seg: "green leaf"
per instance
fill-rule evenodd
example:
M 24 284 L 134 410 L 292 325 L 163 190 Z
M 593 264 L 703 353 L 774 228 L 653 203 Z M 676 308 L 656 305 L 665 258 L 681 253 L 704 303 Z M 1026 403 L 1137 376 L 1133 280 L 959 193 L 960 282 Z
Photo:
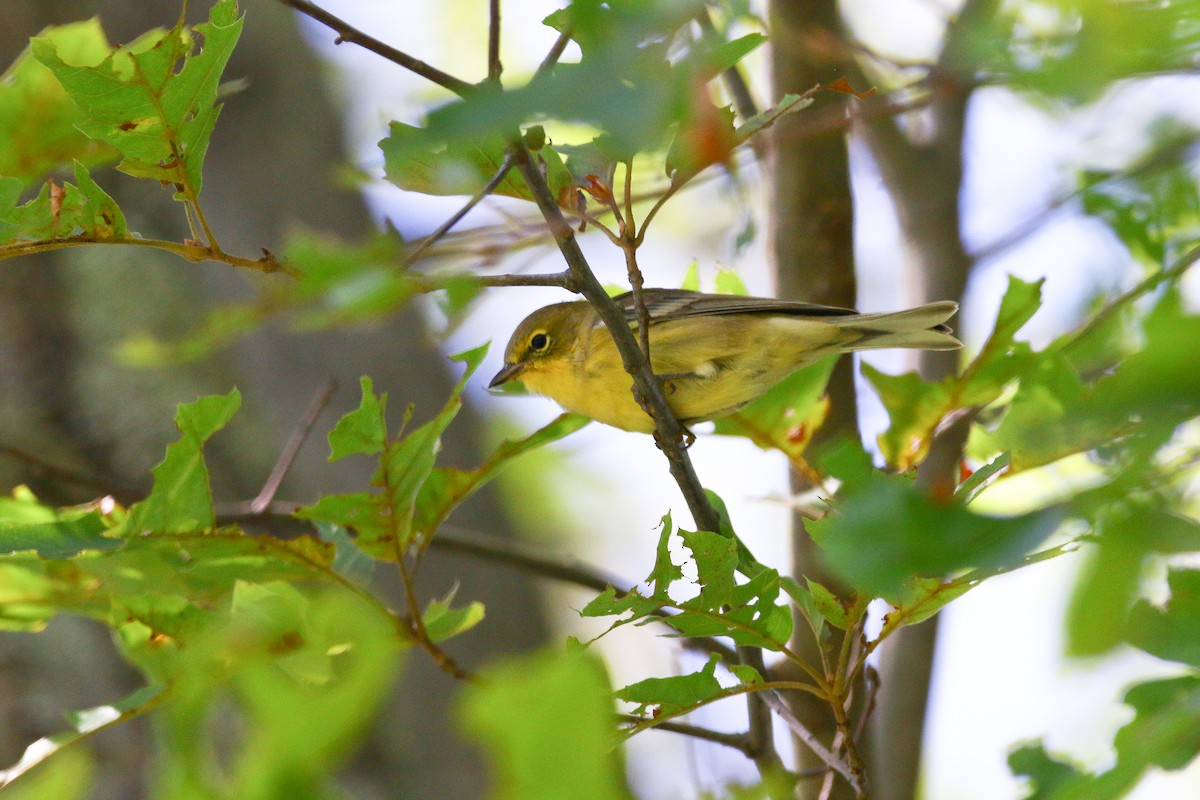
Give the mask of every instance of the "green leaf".
M 808 107 L 814 102 L 812 97 L 803 97 L 793 94 L 787 94 L 782 97 L 777 105 L 759 113 L 739 125 L 736 130 L 737 137 L 741 141 L 746 141 L 753 136 L 771 126 L 782 117 Z
M 846 631 L 851 624 L 846 607 L 836 595 L 823 585 L 809 578 L 805 578 L 808 590 L 812 597 L 813 604 L 819 612 L 822 618 L 833 626 Z
M 758 670 L 750 666 L 741 664 L 731 664 L 726 667 L 742 684 L 747 686 L 762 683 L 763 679 Z
M 324 495 L 314 504 L 297 509 L 294 513 L 297 518 L 353 529 L 363 540 L 376 540 L 386 536 L 387 524 L 385 512 L 377 495 L 364 492 L 358 493 Z
M 693 260 L 689 265 L 685 274 L 679 288 L 690 291 L 700 291 L 700 287 L 699 266 L 697 261 Z
M 359 408 L 341 417 L 329 434 L 330 453 L 329 461 L 336 461 L 351 455 L 359 454 L 372 455 L 379 453 L 385 448 L 388 436 L 385 414 L 388 394 L 374 395 L 372 379 L 367 376 L 360 376 L 361 398 Z
M 121 540 L 104 535 L 111 525 L 95 504 L 68 508 L 56 509 L 43 505 L 25 487 L 16 487 L 11 498 L 0 497 L 0 554 L 24 551 L 33 551 L 43 558 L 57 559 L 70 557 L 87 550 L 107 551 L 121 547 Z
M 1185 663 L 1200 668 L 1200 643 L 1195 634 L 1200 628 L 1200 571 L 1175 567 L 1168 572 L 1169 597 L 1164 606 L 1158 607 L 1143 599 L 1138 601 L 1130 611 L 1128 642 L 1160 658 Z
M 23 184 L 36 182 L 55 169 L 74 160 L 93 165 L 112 159 L 116 155 L 111 148 L 84 135 L 77 127 L 83 118 L 75 102 L 69 97 L 51 71 L 38 61 L 27 48 L 0 77 L 0 176 L 7 176 Z M 37 38 L 49 42 L 72 63 L 94 66 L 104 60 L 111 52 L 97 19 L 45 28 Z M 0 220 L 5 216 L 5 203 L 0 199 Z
M 1024 796 L 1023 800 L 1050 800 L 1059 797 L 1058 790 L 1080 779 L 1081 775 L 1080 768 L 1076 765 L 1051 757 L 1040 742 L 1035 744 L 1028 744 L 1013 750 L 1008 757 L 1008 764 L 1014 775 L 1028 778 L 1033 785 L 1032 790 Z
M 421 618 L 426 631 L 432 642 L 441 642 L 466 631 L 472 628 L 484 619 L 485 611 L 484 604 L 474 601 L 460 608 L 452 608 L 452 601 L 455 593 L 453 591 L 443 600 L 431 600 Z
M 1112 503 L 1101 508 L 1091 519 L 1098 545 L 1090 549 L 1074 588 L 1066 616 L 1067 638 L 1066 648 L 1069 655 L 1092 656 L 1107 652 L 1122 642 L 1126 633 L 1125 619 L 1138 594 L 1143 563 L 1148 553 L 1147 544 L 1141 536 L 1158 515 L 1141 503 Z M 1097 614 L 1095 609 L 1104 609 L 1104 614 Z
M 653 587 L 651 598 L 656 600 L 669 601 L 669 588 L 675 581 L 682 580 L 684 576 L 681 566 L 674 563 L 669 545 L 671 538 L 675 533 L 670 512 L 661 518 L 661 530 L 656 550 L 655 564 L 645 583 Z
M 435 467 L 421 487 L 417 501 L 413 526 L 424 541 L 428 541 L 455 508 L 494 477 L 498 471 L 516 457 L 567 436 L 588 424 L 591 420 L 580 415 L 564 413 L 527 437 L 517 440 L 506 440 L 475 470 L 465 470 L 448 467 Z
M 826 626 L 827 622 L 817 605 L 809 589 L 790 576 L 784 575 L 779 578 L 781 587 L 790 598 L 808 625 L 816 642 L 823 643 L 828 639 L 829 630 Z
M 716 664 L 721 660 L 718 655 L 712 655 L 706 665 L 698 672 L 686 675 L 663 678 L 648 678 L 615 691 L 616 698 L 638 705 L 632 713 L 641 716 L 652 710 L 654 715 L 675 715 L 721 696 L 725 691 L 715 677 Z
M 80 162 L 74 162 L 77 185 L 48 181 L 35 198 L 20 206 L 6 211 L 0 202 L 0 241 L 15 239 L 26 240 L 45 240 L 84 237 L 104 240 L 127 238 L 129 234 L 123 213 L 112 198 L 97 185 Z
M 10 768 L 0 771 L 0 789 L 4 788 L 14 780 L 57 753 L 63 748 L 109 726 L 139 715 L 158 704 L 162 698 L 163 688 L 158 686 L 145 686 L 114 703 L 68 714 L 72 730 L 41 738 L 28 747 L 20 760 Z
M 460 717 L 470 734 L 484 747 L 492 767 L 493 798 L 497 800 L 632 800 L 624 778 L 615 732 L 615 718 L 609 684 L 599 660 L 579 650 L 566 652 L 543 652 L 507 662 L 484 673 L 485 681 L 465 687 Z
M 830 357 L 795 372 L 738 412 L 715 423 L 714 434 L 746 437 L 761 448 L 779 450 L 794 463 L 799 462 L 814 434 L 822 425 L 828 411 L 828 401 L 823 392 L 838 358 Z
M 736 542 L 732 539 L 712 532 L 679 530 L 684 544 L 690 551 L 697 567 L 697 581 L 701 588 L 701 593 L 693 602 L 705 610 L 719 609 L 731 601 L 735 585 L 735 573 L 737 565 L 737 555 Z
M 356 542 L 349 535 L 345 527 L 324 521 L 315 521 L 315 527 L 322 541 L 332 544 L 335 548 L 335 555 L 332 565 L 333 571 L 355 585 L 364 587 L 369 585 L 377 562 L 359 548 Z
M 209 478 L 202 451 L 204 443 L 227 423 L 241 405 L 241 394 L 236 388 L 225 396 L 204 396 L 191 403 L 179 404 L 175 418 L 176 424 L 183 435 L 178 441 L 168 446 L 164 460 L 154 468 L 154 487 L 149 497 L 131 507 L 121 530 L 126 535 L 136 535 L 147 531 L 160 534 L 187 533 L 211 528 L 215 522 Z
M 33 56 L 52 71 L 84 115 L 77 127 L 90 137 L 114 146 L 124 157 L 118 168 L 132 175 L 176 185 L 178 199 L 193 199 L 200 193 L 202 164 L 219 109 L 216 99 L 221 74 L 243 27 L 234 0 L 219 0 L 212 7 L 208 21 L 194 27 L 204 40 L 199 52 L 192 31 L 183 26 L 151 32 L 118 49 L 96 65 L 67 50 L 52 36 L 31 39 Z
M 399 548 L 406 547 L 413 540 L 416 506 L 422 487 L 432 474 L 442 435 L 462 407 L 461 396 L 467 381 L 480 365 L 489 346 L 485 344 L 468 351 L 452 356 L 453 360 L 465 362 L 466 370 L 454 388 L 445 406 L 433 419 L 398 441 L 389 442 L 381 457 L 372 483 L 384 488 L 380 499 L 387 523 L 383 529 L 359 530 L 359 544 L 372 556 L 393 559 Z

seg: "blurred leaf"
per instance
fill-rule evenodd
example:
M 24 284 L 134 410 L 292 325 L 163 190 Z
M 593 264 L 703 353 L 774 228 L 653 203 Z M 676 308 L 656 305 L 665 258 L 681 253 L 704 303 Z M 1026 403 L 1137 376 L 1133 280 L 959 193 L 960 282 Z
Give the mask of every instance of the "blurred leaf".
M 691 291 L 701 291 L 699 272 L 699 266 L 697 261 L 693 259 L 689 265 L 682 280 L 679 288 Z
M 1197 8 L 1193 0 L 1165 3 L 1110 0 L 1053 0 L 1047 3 L 1006 5 L 996 19 L 997 31 L 979 31 L 978 40 L 982 42 L 1008 42 L 1007 48 L 992 46 L 987 49 L 995 68 L 1017 86 L 1079 103 L 1092 101 L 1115 82 L 1128 78 L 1172 71 L 1193 64 L 1200 47 L 1200 36 L 1196 29 Z
M 1194 128 L 1169 120 L 1150 130 L 1152 140 L 1145 153 L 1132 164 L 1124 164 L 1115 170 L 1086 172 L 1080 178 L 1083 210 L 1107 224 L 1139 263 L 1152 270 L 1160 269 L 1163 263 L 1175 259 L 1182 248 L 1190 248 L 1200 233 L 1200 193 L 1187 166 L 1191 157 L 1189 153 L 1200 135 Z
M 5 800 L 85 800 L 95 781 L 95 760 L 87 747 L 76 746 L 54 750 L 54 757 L 31 774 L 26 772 L 20 782 L 5 788 Z
M 1031 791 L 1024 795 L 1023 800 L 1052 800 L 1059 797 L 1058 790 L 1080 779 L 1081 774 L 1079 766 L 1050 757 L 1040 742 L 1021 746 L 1013 750 L 1008 757 L 1008 764 L 1014 775 L 1027 778 L 1032 785 Z
M 1098 545 L 1091 549 L 1078 577 L 1067 611 L 1067 652 L 1072 655 L 1089 656 L 1107 652 L 1121 643 L 1126 632 L 1125 620 L 1138 594 L 1143 562 L 1147 554 L 1146 544 L 1141 539 L 1147 525 L 1155 516 L 1145 505 L 1138 503 L 1113 503 L 1099 510 L 1092 521 Z
M 235 796 L 249 800 L 307 796 L 329 780 L 334 769 L 345 759 L 351 743 L 361 740 L 392 690 L 398 665 L 398 642 L 388 620 L 344 591 L 322 594 L 294 608 L 303 612 L 301 640 L 283 643 L 293 649 L 282 654 L 269 648 L 246 657 L 234 679 L 234 688 L 247 713 L 248 724 L 234 770 Z M 297 679 L 306 672 L 295 669 L 296 662 L 324 663 L 321 681 Z
M 360 376 L 360 383 L 362 395 L 359 407 L 340 418 L 329 434 L 330 452 L 329 461 L 336 461 L 355 454 L 373 455 L 382 451 L 386 445 L 388 436 L 385 414 L 387 399 L 387 393 L 376 396 L 373 390 L 373 381 L 367 376 Z
M 555 145 L 555 151 L 565 158 L 565 164 L 576 186 L 588 187 L 597 182 L 611 193 L 614 185 L 616 165 L 619 159 L 615 147 L 608 137 L 602 135 L 580 145 Z
M 1031 355 L 1027 345 L 1013 342 L 1015 334 L 1030 319 L 1040 306 L 1042 281 L 1028 283 L 1010 275 L 1008 287 L 1001 304 L 993 331 L 976 357 L 961 373 L 938 382 L 924 382 L 914 373 L 897 376 L 887 375 L 864 363 L 862 372 L 873 384 L 889 414 L 890 426 L 877 440 L 887 462 L 904 471 L 923 460 L 937 427 L 946 416 L 957 409 L 989 404 L 999 398 L 1007 385 L 1027 370 Z
M 192 532 L 211 528 L 215 522 L 208 471 L 204 463 L 202 449 L 205 442 L 226 424 L 241 405 L 241 396 L 236 388 L 224 396 L 204 396 L 191 403 L 179 404 L 174 421 L 183 435 L 178 441 L 168 446 L 164 460 L 154 468 L 154 486 L 150 496 L 130 508 L 128 515 L 120 530 L 125 535 L 136 535 L 149 531 L 161 534 Z
M 446 138 L 431 130 L 392 122 L 389 128 L 389 136 L 378 143 L 383 153 L 386 178 L 403 190 L 435 195 L 474 195 L 495 177 L 504 161 L 507 144 L 503 135 L 469 138 Z M 537 152 L 552 192 L 561 204 L 568 205 L 567 193 L 577 182 L 553 147 L 543 146 Z M 512 169 L 494 190 L 495 194 L 527 200 L 533 200 L 532 193 L 517 170 Z
M 993 460 L 977 469 L 961 482 L 955 491 L 955 499 L 965 505 L 969 505 L 991 482 L 995 478 L 1009 468 L 1011 461 L 1011 453 L 1005 451 L 996 456 Z
M 60 166 L 76 159 L 91 166 L 111 159 L 116 155 L 111 148 L 84 135 L 76 126 L 83 118 L 78 108 L 51 71 L 37 60 L 27 48 L 0 77 L 0 175 L 18 179 L 19 183 L 33 183 Z M 94 19 L 44 29 L 37 38 L 49 43 L 71 63 L 93 66 L 103 61 L 111 52 L 98 20 Z M 5 206 L 0 202 L 0 219 Z
M 71 588 L 56 576 L 50 574 L 45 561 L 33 555 L 21 556 L 6 556 L 0 560 L 0 630 L 31 631 L 41 631 L 58 610 L 62 598 L 71 596 Z
M 1118 438 L 1126 432 L 1120 424 L 1085 410 L 1093 393 L 1064 356 L 1052 349 L 1038 354 L 1020 377 L 1020 384 L 1000 422 L 989 438 L 990 447 L 1009 451 L 1009 472 L 1018 472 L 1051 463 L 1074 453 L 1085 452 Z
M 1194 667 L 1200 667 L 1200 642 L 1195 634 L 1200 628 L 1200 571 L 1175 567 L 1168 572 L 1170 596 L 1165 605 L 1158 607 L 1143 599 L 1134 604 L 1129 616 L 1129 642 L 1159 658 L 1186 663 Z
M 0 771 L 0 789 L 4 788 L 13 781 L 63 748 L 104 728 L 142 713 L 158 704 L 162 698 L 162 687 L 149 686 L 140 688 L 122 699 L 111 704 L 71 713 L 67 716 L 73 730 L 44 737 L 29 746 L 20 760 L 10 768 Z
M 182 26 L 149 32 L 95 64 L 93 55 L 64 47 L 54 36 L 31 39 L 32 54 L 53 72 L 84 115 L 77 125 L 85 134 L 119 149 L 123 158 L 118 168 L 132 175 L 176 185 L 178 199 L 193 198 L 200 193 L 202 165 L 218 112 L 217 91 L 222 72 L 243 27 L 234 0 L 217 0 L 210 12 L 209 21 L 194 27 L 205 40 L 199 51 L 191 30 Z
M 692 674 L 665 678 L 648 678 L 615 691 L 616 698 L 638 705 L 633 715 L 643 716 L 650 712 L 653 716 L 678 714 L 721 696 L 726 691 L 715 678 L 715 668 L 720 659 L 715 653 L 700 671 Z
M 888 475 L 873 469 L 865 453 L 845 445 L 824 458 L 823 467 L 843 481 L 834 513 L 808 524 L 809 531 L 820 546 L 830 566 L 854 586 L 901 606 L 908 595 L 909 580 L 914 577 L 939 577 L 970 568 L 996 568 L 1015 563 L 1059 526 L 1063 513 L 1056 508 L 1008 518 L 981 516 L 954 502 L 936 502 L 904 475 Z
M 559 62 L 552 71 L 539 72 L 525 85 L 500 91 L 480 91 L 432 110 L 425 122 L 426 142 L 408 152 L 467 149 L 503 137 L 522 127 L 545 120 L 587 124 L 599 129 L 616 161 L 628 161 L 635 153 L 663 148 L 674 129 L 690 120 L 707 120 L 724 112 L 714 108 L 704 85 L 764 41 L 756 32 L 728 42 L 716 37 L 693 38 L 682 35 L 703 5 L 698 0 L 664 3 L 607 3 L 579 0 L 545 18 L 546 24 L 571 36 L 578 44 L 582 55 L 578 63 Z M 602 182 L 605 172 L 593 172 Z
M 566 653 L 546 651 L 510 661 L 485 673 L 486 681 L 465 688 L 460 716 L 469 732 L 485 749 L 492 765 L 493 800 L 630 800 L 632 796 L 626 786 L 615 731 L 615 719 L 609 685 L 600 660 L 576 649 Z
M 1143 424 L 1172 427 L 1187 419 L 1200 415 L 1200 349 L 1189 345 L 1200 340 L 1200 315 L 1185 313 L 1177 290 L 1167 292 L 1146 317 L 1144 325 L 1145 347 L 1122 361 L 1118 369 L 1098 381 L 1092 396 L 1094 402 L 1086 409 L 1112 425 L 1125 423 L 1132 417 L 1140 418 Z
M 715 281 L 715 288 L 717 293 L 744 296 L 749 294 L 747 287 L 739 274 L 734 270 L 722 268 L 718 270 Z

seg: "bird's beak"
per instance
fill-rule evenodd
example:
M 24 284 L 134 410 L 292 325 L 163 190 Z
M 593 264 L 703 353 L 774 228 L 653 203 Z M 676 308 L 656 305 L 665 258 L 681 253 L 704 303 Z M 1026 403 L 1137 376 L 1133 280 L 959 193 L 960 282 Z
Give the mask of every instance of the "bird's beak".
M 489 390 L 495 388 L 517 377 L 526 368 L 524 363 L 518 362 L 518 363 L 507 365 L 494 376 L 488 385 Z

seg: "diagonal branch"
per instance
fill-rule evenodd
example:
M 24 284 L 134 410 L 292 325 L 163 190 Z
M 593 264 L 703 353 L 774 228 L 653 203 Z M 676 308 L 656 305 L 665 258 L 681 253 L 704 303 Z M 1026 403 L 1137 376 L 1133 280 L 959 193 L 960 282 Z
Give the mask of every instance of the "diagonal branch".
M 622 310 L 606 293 L 592 271 L 575 237 L 574 231 L 563 215 L 545 178 L 527 147 L 517 137 L 510 142 L 510 150 L 516 158 L 517 168 L 525 179 L 544 218 L 568 266 L 572 279 L 568 288 L 581 294 L 592 304 L 608 329 L 621 356 L 624 367 L 631 376 L 656 422 L 655 441 L 669 460 L 671 473 L 682 492 L 697 525 L 706 530 L 719 532 L 721 528 L 719 517 L 706 496 L 683 445 L 685 430 L 671 411 L 661 386 L 643 354 Z
M 337 32 L 338 36 L 334 43 L 348 42 L 364 48 L 462 97 L 472 94 L 477 89 L 474 85 L 448 74 L 369 35 L 307 0 L 277 0 L 282 4 L 308 16 Z

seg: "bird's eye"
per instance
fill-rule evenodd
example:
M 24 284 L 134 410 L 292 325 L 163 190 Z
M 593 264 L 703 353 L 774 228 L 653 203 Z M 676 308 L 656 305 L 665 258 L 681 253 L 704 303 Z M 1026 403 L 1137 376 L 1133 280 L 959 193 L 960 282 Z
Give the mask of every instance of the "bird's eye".
M 538 332 L 531 337 L 529 346 L 532 351 L 537 352 L 545 351 L 548 347 L 550 341 L 548 336 L 543 332 Z

